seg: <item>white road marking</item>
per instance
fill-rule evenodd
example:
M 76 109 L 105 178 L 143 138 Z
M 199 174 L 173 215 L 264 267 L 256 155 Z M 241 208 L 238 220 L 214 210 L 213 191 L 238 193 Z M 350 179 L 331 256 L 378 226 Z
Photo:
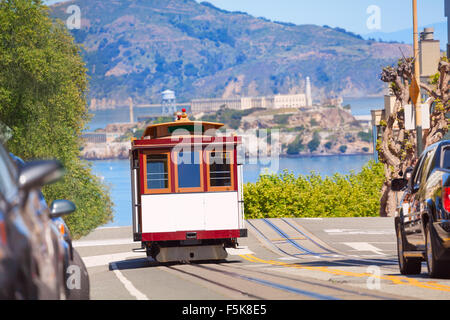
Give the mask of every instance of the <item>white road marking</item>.
M 289 261 L 295 261 L 302 260 L 297 258 L 291 257 L 281 257 L 283 258 L 279 258 L 276 260 Z
M 111 227 L 99 227 L 94 230 L 98 230 L 111 229 L 116 229 L 125 228 L 123 227 L 117 226 L 113 226 Z
M 73 244 L 74 247 L 89 247 L 102 246 L 123 245 L 128 244 L 132 244 L 136 243 L 131 239 L 129 238 L 125 238 L 121 239 L 117 239 L 99 240 L 95 240 L 87 241 L 89 240 L 78 241 L 74 241 Z
M 268 266 L 267 264 L 250 264 L 245 266 L 247 268 L 264 268 Z
M 114 263 L 111 263 L 111 269 L 112 267 L 114 273 L 121 283 L 124 285 L 128 292 L 138 300 L 149 300 L 149 299 L 146 295 L 141 292 L 118 270 L 116 263 L 112 262 Z
M 326 229 L 325 232 L 331 235 L 388 235 L 395 234 L 395 230 L 386 230 L 388 229 L 382 230 L 372 230 L 352 229 Z
M 356 251 L 360 251 L 373 252 L 378 255 L 382 255 L 385 256 L 385 255 L 382 251 L 382 250 L 366 242 L 353 242 L 349 243 L 343 243 L 346 245 L 356 250 Z
M 247 248 L 249 247 L 240 247 L 236 248 L 226 248 L 227 253 L 231 256 L 246 255 L 251 254 L 255 254 L 250 250 Z
M 101 255 L 95 256 L 81 257 L 84 262 L 87 268 L 108 265 L 113 262 L 122 261 L 127 259 L 128 258 L 146 258 L 146 257 L 145 253 L 131 252 L 128 252 L 124 253 L 120 253 Z

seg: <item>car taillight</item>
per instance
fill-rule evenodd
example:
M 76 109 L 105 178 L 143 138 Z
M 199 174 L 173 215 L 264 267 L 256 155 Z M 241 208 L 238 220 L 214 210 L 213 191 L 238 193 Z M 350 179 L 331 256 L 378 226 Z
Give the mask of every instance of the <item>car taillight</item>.
M 450 212 L 450 187 L 444 187 L 443 194 L 443 205 L 444 209 L 448 212 Z
M 65 228 L 64 224 L 61 223 L 59 227 L 59 229 L 61 236 L 64 236 L 65 234 Z
M 2 221 L 0 221 L 0 242 L 4 245 L 8 244 L 7 243 L 6 230 L 5 223 Z

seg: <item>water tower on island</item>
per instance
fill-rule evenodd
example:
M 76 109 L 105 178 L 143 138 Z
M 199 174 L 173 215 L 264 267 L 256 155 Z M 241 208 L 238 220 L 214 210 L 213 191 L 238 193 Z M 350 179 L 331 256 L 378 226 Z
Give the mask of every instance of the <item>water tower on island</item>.
M 162 112 L 165 116 L 166 115 L 170 116 L 177 112 L 176 107 L 176 101 L 175 92 L 171 90 L 166 90 L 162 92 L 162 106 L 163 104 Z

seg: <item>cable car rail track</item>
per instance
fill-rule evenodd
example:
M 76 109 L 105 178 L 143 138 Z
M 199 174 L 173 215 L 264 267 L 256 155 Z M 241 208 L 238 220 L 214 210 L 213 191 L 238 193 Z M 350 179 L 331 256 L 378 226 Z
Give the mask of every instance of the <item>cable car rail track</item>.
M 237 293 L 254 299 L 262 300 L 265 299 L 261 297 L 241 290 L 224 284 L 219 282 L 199 275 L 185 270 L 181 270 L 178 268 L 171 266 L 167 266 L 168 269 L 181 273 L 194 277 L 218 286 L 232 291 Z
M 320 300 L 341 300 L 341 299 L 331 295 L 323 294 L 308 290 L 298 288 L 272 281 L 266 280 L 256 276 L 251 276 L 240 274 L 236 272 L 224 270 L 219 270 L 215 268 L 194 263 L 189 265 L 198 269 L 211 271 L 222 276 L 222 282 L 223 280 L 223 275 L 233 278 L 243 280 L 246 282 L 251 282 L 266 287 L 309 298 Z M 195 277 L 216 285 L 239 293 L 246 296 L 261 300 L 267 299 L 236 288 L 226 285 L 222 283 L 199 275 L 176 267 L 171 266 L 170 269 Z M 269 274 L 269 276 L 281 278 L 279 275 Z M 241 269 L 254 273 L 254 271 L 243 268 Z M 224 266 L 224 264 L 216 264 L 216 266 Z M 337 288 L 330 287 L 330 289 L 337 290 Z M 315 286 L 318 284 L 311 284 Z
M 263 221 L 278 234 L 296 249 L 303 253 L 297 254 L 292 254 L 280 248 L 279 243 L 275 243 L 269 239 L 250 221 L 246 221 L 263 239 L 279 251 L 288 256 L 295 258 L 304 257 L 309 255 L 321 259 L 323 258 L 332 259 L 332 263 L 344 266 L 356 266 L 354 263 L 334 260 L 340 257 L 345 258 L 351 258 L 351 260 L 359 263 L 357 266 L 367 266 L 376 264 L 377 266 L 382 265 L 393 269 L 397 267 L 397 261 L 389 260 L 384 260 L 382 261 L 370 259 L 365 259 L 354 257 L 350 257 L 346 254 L 333 251 L 320 245 L 304 233 L 299 230 L 283 219 L 281 220 L 298 232 L 299 232 L 306 238 L 326 251 L 326 253 L 317 253 L 304 247 L 299 244 L 271 222 L 267 219 L 260 219 Z M 391 265 L 395 262 L 395 267 Z M 339 257 L 330 256 L 331 255 L 335 255 Z
M 450 292 L 450 285 L 440 284 L 433 281 L 427 281 L 426 277 L 423 282 L 416 278 L 404 276 L 390 275 L 375 275 L 364 272 L 347 271 L 325 266 L 320 267 L 312 266 L 299 262 L 297 263 L 288 263 L 272 260 L 266 260 L 260 259 L 252 255 L 241 255 L 241 257 L 251 262 L 260 263 L 276 266 L 301 269 L 315 271 L 319 271 L 334 275 L 341 275 L 356 278 L 372 277 L 387 281 L 393 284 L 410 286 L 425 289 L 446 292 Z M 389 272 L 395 268 L 395 273 L 398 273 L 397 264 L 393 266 L 386 260 L 387 264 L 381 265 L 380 261 L 360 258 L 349 257 L 353 262 L 338 261 L 334 259 L 330 260 L 331 263 L 345 267 L 364 267 L 376 264 L 378 266 L 386 269 L 390 268 Z M 272 242 L 251 222 L 247 220 L 247 222 L 258 234 L 264 238 L 264 241 L 268 243 L 284 254 L 298 259 L 300 255 L 293 255 L 278 247 L 278 245 Z M 302 258 L 306 256 L 305 251 L 294 245 L 293 247 L 303 252 L 301 256 Z M 274 230 L 278 229 L 283 234 L 283 238 L 288 236 L 276 226 L 275 226 Z M 318 257 L 321 255 L 313 252 L 312 257 Z M 349 255 L 342 254 L 340 256 L 344 258 Z M 273 223 L 266 223 L 268 226 L 273 225 Z M 292 241 L 286 241 L 286 243 L 290 243 L 292 246 Z M 307 238 L 310 238 L 304 233 L 302 234 Z M 261 219 L 264 221 L 268 219 Z
M 265 276 L 269 276 L 276 277 L 299 283 L 316 286 L 317 287 L 326 288 L 332 290 L 338 291 L 345 294 L 353 294 L 356 296 L 363 296 L 368 298 L 381 299 L 391 299 L 393 298 L 374 293 L 364 293 L 359 290 L 354 290 L 350 288 L 342 288 L 342 286 L 336 287 L 338 286 L 333 286 L 329 284 L 320 283 L 307 280 L 303 278 L 296 277 L 292 277 L 285 275 L 270 273 L 259 269 L 257 270 L 251 270 L 254 272 Z M 220 264 L 222 266 L 229 268 L 233 268 L 247 271 L 251 271 L 242 265 L 238 265 Z

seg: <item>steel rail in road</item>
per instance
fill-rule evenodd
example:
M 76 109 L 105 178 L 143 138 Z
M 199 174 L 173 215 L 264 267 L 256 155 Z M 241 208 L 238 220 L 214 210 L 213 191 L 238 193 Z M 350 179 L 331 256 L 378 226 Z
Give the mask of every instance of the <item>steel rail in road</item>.
M 252 255 L 241 255 L 241 257 L 249 261 L 259 263 L 264 263 L 270 265 L 276 265 L 286 267 L 321 271 L 332 274 L 356 277 L 372 277 L 392 282 L 394 284 L 404 285 L 416 287 L 424 289 L 441 291 L 446 292 L 450 292 L 450 286 L 436 283 L 432 281 L 421 282 L 417 279 L 404 276 L 380 275 L 376 275 L 365 273 L 361 273 L 336 269 L 330 269 L 327 267 L 310 267 L 299 264 L 289 264 L 282 262 L 272 260 L 268 261 L 260 259 Z M 376 262 L 379 266 L 381 263 L 377 260 L 373 260 L 351 257 L 351 259 L 354 263 L 333 260 L 332 263 L 344 266 L 361 267 Z M 249 221 L 247 221 L 265 241 L 287 255 L 298 259 L 298 255 L 295 255 L 288 253 L 280 248 L 272 242 L 259 230 Z M 266 224 L 274 226 L 273 230 L 277 231 L 277 228 L 281 233 L 277 233 L 289 240 L 286 234 L 273 224 L 266 219 L 261 219 L 270 222 Z M 286 241 L 299 250 L 305 252 L 303 247 L 299 245 L 297 246 L 292 244 L 292 241 Z M 313 256 L 319 257 L 321 255 L 313 252 Z M 389 263 L 381 267 L 387 267 L 392 264 Z M 306 238 L 311 239 L 303 233 L 302 233 Z
M 265 271 L 259 270 L 251 270 L 253 272 L 264 275 L 269 276 L 276 277 L 292 281 L 315 286 L 341 292 L 345 294 L 353 294 L 359 296 L 361 296 L 383 300 L 387 299 L 391 299 L 393 298 L 371 293 L 364 293 L 357 289 L 354 290 L 349 288 L 344 288 L 322 283 L 315 282 L 296 277 L 286 276 L 288 275 L 275 274 Z M 239 269 L 250 272 L 249 268 L 246 268 L 242 265 L 233 265 L 233 266 L 225 264 L 219 264 L 228 268 L 232 268 Z M 252 258 L 248 256 L 241 256 L 246 260 L 253 262 L 261 262 L 256 260 L 250 261 Z M 395 298 L 392 300 L 396 300 Z
M 303 236 L 316 245 L 322 249 L 329 252 L 333 254 L 339 254 L 339 253 L 335 251 L 325 247 L 317 242 L 308 235 L 299 229 L 284 218 L 281 218 L 281 221 L 285 222 L 287 224 L 302 235 Z
M 292 228 L 301 234 L 310 241 L 324 250 L 329 252 L 329 253 L 337 255 L 348 256 L 348 255 L 342 252 L 338 252 L 330 249 L 323 246 L 313 239 L 307 234 L 299 229 L 294 225 L 288 221 L 284 218 L 280 219 L 287 224 Z M 377 259 L 370 259 L 354 258 L 352 257 L 353 260 L 357 260 L 370 263 L 386 264 L 388 266 L 392 263 L 393 263 L 397 264 L 398 260 L 386 259 L 381 260 Z M 390 262 L 391 263 L 386 263 L 386 262 Z
M 260 300 L 264 300 L 264 298 L 252 294 L 232 287 L 208 278 L 201 276 L 197 274 L 169 266 L 167 266 L 168 269 L 178 272 L 186 274 L 213 284 L 218 286 L 238 293 L 245 296 L 256 299 Z
M 275 225 L 267 219 L 262 219 L 267 225 L 275 231 L 285 240 L 297 249 L 307 254 L 320 257 L 323 257 L 323 254 L 317 253 L 307 249 L 302 246 L 292 239 L 285 233 Z M 291 254 L 291 256 L 297 256 Z
M 282 249 L 271 241 L 253 224 L 249 221 L 247 221 L 253 228 L 257 230 L 260 235 L 265 238 L 266 241 L 270 242 L 270 244 L 274 246 L 280 251 L 287 255 L 292 257 L 297 258 L 301 255 L 311 255 L 320 258 L 325 258 L 329 259 L 331 254 L 337 254 L 333 252 L 326 248 L 321 247 L 328 252 L 324 254 L 315 252 L 305 248 L 292 239 L 284 232 L 267 219 L 260 219 L 263 221 L 276 232 L 282 237 L 290 244 L 298 250 L 304 253 L 302 254 L 293 254 L 289 253 Z M 344 253 L 339 255 L 347 258 L 351 258 L 352 261 L 359 263 L 359 266 L 369 266 L 374 264 L 381 265 L 384 267 L 390 267 L 394 261 L 392 260 L 378 260 L 358 258 L 354 257 L 350 257 Z M 333 263 L 338 264 L 345 266 L 355 266 L 355 263 L 346 262 L 333 260 Z M 314 242 L 307 234 L 300 233 L 310 241 Z M 291 227 L 293 225 L 289 224 Z
M 420 288 L 440 291 L 445 292 L 450 292 L 450 286 L 448 285 L 440 284 L 433 281 L 422 282 L 415 278 L 410 278 L 403 276 L 382 275 L 378 275 L 365 273 L 361 273 L 350 271 L 345 271 L 337 269 L 333 269 L 326 267 L 315 267 L 307 266 L 300 264 L 289 264 L 282 262 L 271 260 L 266 260 L 260 259 L 252 255 L 246 254 L 248 255 L 241 255 L 242 258 L 247 260 L 251 262 L 261 263 L 275 266 L 279 266 L 291 268 L 319 271 L 331 274 L 347 276 L 359 278 L 364 277 L 371 277 L 376 278 L 382 280 L 386 280 L 398 285 L 405 285 Z
M 232 277 L 241 279 L 277 289 L 287 292 L 308 297 L 315 299 L 322 300 L 342 300 L 330 295 L 326 295 L 285 285 L 255 277 L 243 275 L 235 272 L 220 270 L 214 268 L 208 267 L 204 265 L 192 264 L 192 265 L 202 269 L 205 269 L 222 274 L 225 274 Z M 275 277 L 277 275 L 270 275 Z M 246 270 L 249 272 L 251 270 Z

